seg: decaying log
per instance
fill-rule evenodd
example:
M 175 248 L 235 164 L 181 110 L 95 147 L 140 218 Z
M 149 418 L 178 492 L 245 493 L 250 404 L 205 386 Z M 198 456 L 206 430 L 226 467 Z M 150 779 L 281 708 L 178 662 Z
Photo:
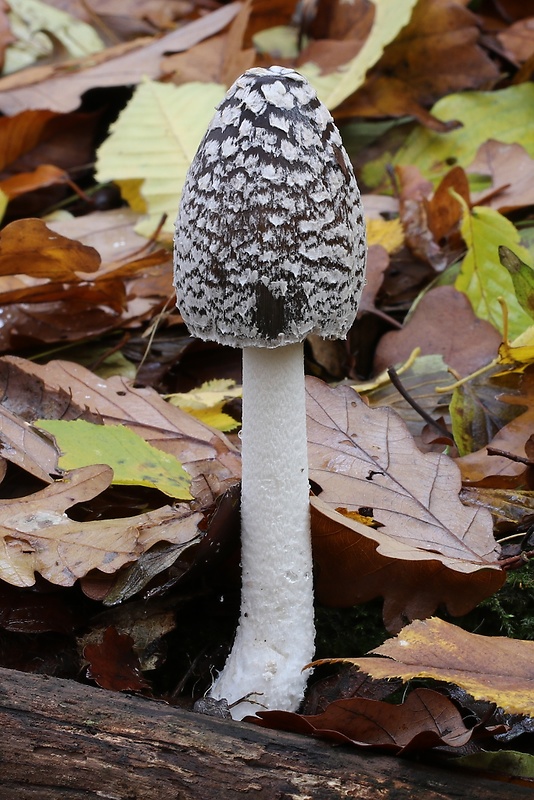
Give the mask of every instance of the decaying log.
M 297 735 L 271 731 L 245 723 L 222 720 L 177 709 L 144 698 L 124 696 L 64 680 L 0 669 L 0 799 L 7 800 L 87 800 L 97 798 L 112 800 L 231 800 L 241 797 L 256 800 L 337 800 L 344 797 L 366 800 L 452 799 L 517 800 L 533 796 L 530 789 L 470 776 L 457 769 L 444 770 L 404 760 L 362 752 Z

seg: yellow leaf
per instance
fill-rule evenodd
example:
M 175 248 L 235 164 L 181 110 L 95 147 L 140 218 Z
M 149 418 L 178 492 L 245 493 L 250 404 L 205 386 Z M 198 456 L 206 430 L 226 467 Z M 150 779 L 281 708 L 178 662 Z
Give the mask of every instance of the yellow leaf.
M 366 224 L 367 230 L 367 240 L 368 246 L 378 244 L 385 248 L 389 254 L 394 253 L 402 247 L 404 243 L 404 232 L 400 219 L 387 220 L 377 219 L 369 219 Z
M 174 498 L 188 500 L 192 498 L 188 488 L 192 480 L 175 457 L 151 445 L 133 431 L 122 425 L 98 425 L 81 420 L 38 420 L 35 425 L 54 436 L 57 445 L 62 454 L 58 462 L 60 468 L 70 470 L 97 464 L 106 464 L 113 469 L 113 484 L 145 486 L 157 489 Z
M 242 397 L 242 387 L 237 387 L 234 380 L 219 379 L 203 383 L 199 388 L 186 393 L 176 393 L 165 397 L 169 402 L 194 416 L 204 423 L 224 432 L 227 432 L 239 427 L 239 423 L 229 415 L 222 411 L 224 404 L 234 398 Z
M 461 233 L 468 249 L 455 282 L 455 287 L 467 295 L 477 316 L 490 322 L 498 330 L 503 331 L 501 298 L 504 298 L 509 310 L 509 329 L 512 336 L 517 336 L 530 326 L 531 318 L 518 303 L 510 273 L 499 261 L 499 245 L 505 245 L 514 250 L 523 261 L 530 262 L 529 252 L 519 245 L 520 234 L 512 223 L 493 209 L 479 206 L 469 209 L 465 202 L 458 194 L 454 193 L 455 198 L 461 203 L 463 210 Z
M 378 62 L 386 46 L 395 39 L 400 31 L 408 24 L 417 0 L 373 0 L 376 10 L 372 29 L 364 45 L 355 57 L 338 69 L 325 75 L 320 75 L 320 66 L 310 61 L 298 68 L 300 73 L 306 76 L 315 88 L 321 101 L 330 109 L 337 107 L 363 84 L 367 71 Z
M 345 661 L 356 665 L 363 671 L 377 679 L 401 678 L 406 681 L 416 678 L 428 678 L 453 683 L 463 688 L 475 698 L 495 703 L 509 713 L 531 715 L 533 708 L 534 686 L 534 642 L 500 637 L 488 637 L 471 633 L 437 618 L 417 620 L 401 630 L 397 637 L 387 641 L 365 657 L 353 659 L 336 659 L 324 661 Z
M 136 90 L 131 100 L 110 129 L 110 134 L 97 153 L 97 181 L 116 181 L 122 188 L 126 182 L 126 194 L 135 208 L 139 208 L 140 194 L 148 215 L 136 228 L 137 233 L 148 236 L 152 235 L 164 214 L 168 215 L 161 236 L 172 240 L 175 219 L 183 186 L 188 168 L 214 112 L 215 107 L 225 94 L 224 86 L 212 83 L 189 83 L 179 86 L 146 80 Z
M 499 352 L 498 363 L 513 366 L 515 365 L 525 367 L 534 362 L 534 325 L 532 325 L 523 332 L 523 333 L 510 343 L 503 342 L 499 348 Z
M 228 432 L 234 430 L 240 426 L 240 423 L 230 416 L 222 411 L 223 402 L 214 407 L 202 409 L 196 409 L 184 407 L 183 410 L 190 414 L 205 424 L 224 432 Z
M 93 27 L 73 16 L 40 0 L 9 0 L 9 22 L 16 41 L 6 48 L 5 64 L 3 70 L 4 74 L 23 68 L 41 57 L 53 54 L 54 49 L 53 40 L 46 34 L 50 34 L 61 43 L 71 57 L 80 58 L 104 50 L 104 44 Z

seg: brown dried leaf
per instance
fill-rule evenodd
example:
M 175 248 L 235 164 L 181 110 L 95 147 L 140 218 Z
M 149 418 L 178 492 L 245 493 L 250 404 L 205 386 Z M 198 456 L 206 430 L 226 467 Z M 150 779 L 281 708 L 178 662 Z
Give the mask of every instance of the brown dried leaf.
M 0 501 L 0 579 L 15 586 L 33 586 L 37 571 L 50 582 L 63 586 L 71 586 L 79 578 L 95 568 L 105 573 L 113 573 L 126 564 L 133 561 L 158 539 L 185 546 L 198 540 L 197 525 L 203 515 L 191 512 L 188 506 L 165 507 L 130 518 L 78 522 L 71 520 L 64 511 L 76 504 L 93 498 L 109 486 L 113 473 L 109 466 L 97 465 L 74 470 L 59 481 L 27 497 Z
M 526 206 L 534 205 L 534 161 L 520 144 L 508 144 L 490 139 L 480 147 L 474 160 L 467 169 L 467 173 L 477 173 L 490 176 L 492 181 L 492 189 L 498 191 L 486 200 L 484 199 L 488 194 L 488 190 L 483 191 L 473 198 L 473 203 L 477 205 L 482 198 L 485 205 L 495 209 L 504 214 Z
M 415 347 L 420 347 L 423 355 L 438 354 L 442 355 L 445 362 L 460 375 L 468 375 L 490 362 L 495 356 L 502 338 L 497 330 L 489 323 L 476 317 L 466 296 L 451 286 L 441 286 L 430 290 L 421 298 L 409 320 L 400 331 L 392 331 L 382 337 L 376 349 L 374 367 L 378 373 L 390 366 L 400 363 L 407 359 Z
M 477 699 L 487 700 L 495 703 L 509 713 L 532 715 L 532 698 L 534 694 L 534 642 L 494 636 L 490 637 L 473 634 L 437 618 L 414 621 L 402 630 L 399 635 L 372 651 L 379 658 L 369 656 L 358 659 L 345 659 L 350 663 L 358 665 L 362 670 L 376 678 L 401 677 L 404 681 L 416 678 L 431 678 L 459 685 Z
M 487 446 L 475 452 L 457 459 L 457 463 L 461 471 L 464 480 L 475 483 L 494 476 L 499 476 L 503 479 L 509 478 L 521 486 L 526 468 L 524 463 L 512 460 L 514 455 L 521 459 L 527 457 L 527 451 L 528 443 L 534 427 L 534 374 L 527 370 L 521 379 L 520 390 L 518 394 L 502 394 L 499 399 L 513 405 L 526 406 L 526 410 L 502 427 Z M 488 447 L 511 454 L 512 458 L 508 458 L 500 455 L 488 455 Z
M 341 116 L 402 116 L 408 114 L 416 116 L 421 123 L 441 132 L 450 129 L 428 113 L 424 108 L 446 94 L 470 88 L 487 88 L 487 84 L 498 79 L 498 69 L 479 45 L 480 36 L 475 15 L 453 0 L 419 0 L 408 24 L 391 44 L 387 46 L 382 57 L 367 79 L 366 84 L 336 110 Z
M 456 706 L 445 696 L 429 689 L 419 688 L 412 691 L 402 705 L 394 705 L 381 701 L 360 698 L 333 701 L 322 714 L 306 716 L 284 711 L 258 712 L 259 722 L 254 718 L 249 720 L 266 727 L 312 735 L 342 743 L 348 743 L 363 747 L 375 747 L 387 752 L 402 753 L 415 750 L 422 750 L 439 746 L 460 747 L 469 742 L 473 735 L 473 730 L 466 727 Z
M 136 322 L 153 315 L 165 305 L 172 290 L 172 258 L 165 249 L 152 250 L 138 245 L 138 239 L 131 229 L 134 215 L 119 212 L 110 212 L 110 220 L 103 214 L 96 214 L 60 223 L 51 223 L 48 229 L 40 220 L 21 220 L 8 226 L 0 236 L 9 235 L 8 248 L 5 254 L 6 270 L 14 269 L 16 265 L 18 238 L 28 233 L 27 250 L 31 247 L 33 232 L 46 248 L 31 261 L 29 271 L 39 277 L 24 276 L 24 266 L 20 264 L 16 275 L 0 276 L 0 300 L 3 323 L 0 329 L 0 350 L 11 350 L 37 342 L 74 341 Z M 98 268 L 98 252 L 86 243 L 67 238 L 63 233 L 95 244 L 110 259 Z M 91 264 L 87 254 L 93 254 L 95 265 Z M 76 259 L 80 252 L 84 261 Z M 0 270 L 3 256 L 0 252 Z
M 50 475 L 57 471 L 57 451 L 52 442 L 38 433 L 30 424 L 0 405 L 0 454 L 7 460 L 14 463 L 41 480 L 47 483 L 53 482 Z
M 32 150 L 41 141 L 50 121 L 60 116 L 48 110 L 26 111 L 11 117 L 4 117 L 0 119 L 0 170 L 3 171 L 7 165 L 15 161 L 22 155 Z
M 11 116 L 25 110 L 46 108 L 53 111 L 66 112 L 76 109 L 80 103 L 82 94 L 92 88 L 136 84 L 146 77 L 155 79 L 161 75 L 160 60 L 166 52 L 180 52 L 217 33 L 233 19 L 240 7 L 240 3 L 231 3 L 158 39 L 139 39 L 114 46 L 80 61 L 63 62 L 59 65 L 39 66 L 26 69 L 0 79 L 0 111 Z
M 180 409 L 165 402 L 157 392 L 149 388 L 133 388 L 127 380 L 117 375 L 105 381 L 83 367 L 70 362 L 54 361 L 44 366 L 16 357 L 0 358 L 0 403 L 29 421 L 39 418 L 84 419 L 128 426 L 153 445 L 177 457 L 194 477 L 207 474 L 210 480 L 234 483 L 239 480 L 240 468 L 239 454 L 222 433 L 205 425 Z
M 95 249 L 81 244 L 77 241 L 63 237 L 50 231 L 42 220 L 29 218 L 9 223 L 0 233 L 0 275 L 16 275 L 21 273 L 40 278 L 53 278 L 58 281 L 79 281 L 78 272 L 93 273 L 100 265 L 100 257 Z
M 140 691 L 149 687 L 148 682 L 142 677 L 140 661 L 133 648 L 134 642 L 133 637 L 119 632 L 111 626 L 106 629 L 100 642 L 87 644 L 83 650 L 83 656 L 89 663 L 87 674 L 88 678 L 92 679 L 102 688 L 114 691 Z
M 19 173 L 10 177 L 0 181 L 0 190 L 10 199 L 34 190 L 55 185 L 60 185 L 71 184 L 69 174 L 55 166 L 46 164 L 41 164 L 32 172 Z
M 418 452 L 403 421 L 391 409 L 369 409 L 350 387 L 331 388 L 312 378 L 307 380 L 308 430 L 310 476 L 322 489 L 320 496 L 312 499 L 312 524 L 317 572 L 317 595 L 322 602 L 333 605 L 351 605 L 378 596 L 384 596 L 384 622 L 389 629 L 399 629 L 403 619 L 427 615 L 443 602 L 453 615 L 463 613 L 501 586 L 505 575 L 497 564 L 498 548 L 493 537 L 490 512 L 464 507 L 458 496 L 461 486 L 460 473 L 453 461 L 443 454 Z M 376 529 L 363 525 L 339 512 L 340 508 L 372 516 L 381 526 Z
M 497 38 L 504 47 L 507 52 L 515 60 L 520 63 L 527 61 L 534 53 L 534 16 L 528 18 L 522 19 L 516 22 L 505 30 L 497 34 Z

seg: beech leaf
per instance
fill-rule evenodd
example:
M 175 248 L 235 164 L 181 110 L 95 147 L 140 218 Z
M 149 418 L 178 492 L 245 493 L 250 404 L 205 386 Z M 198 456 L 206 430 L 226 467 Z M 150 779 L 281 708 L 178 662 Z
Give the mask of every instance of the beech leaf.
M 118 182 L 134 210 L 146 210 L 149 216 L 137 226 L 136 231 L 149 236 L 154 233 L 164 213 L 168 216 L 162 232 L 171 238 L 174 231 L 174 219 L 188 168 L 214 112 L 214 108 L 224 95 L 226 89 L 220 84 L 189 83 L 178 86 L 145 80 L 136 90 L 131 100 L 110 129 L 110 134 L 99 150 L 97 156 L 97 180 Z
M 401 678 L 406 681 L 416 678 L 430 678 L 459 685 L 475 698 L 495 703 L 508 713 L 531 715 L 533 707 L 534 685 L 534 642 L 494 636 L 489 637 L 471 633 L 437 618 L 417 620 L 406 627 L 393 639 L 387 641 L 366 656 L 358 659 L 339 659 L 356 665 L 362 670 L 377 679 L 392 678 Z

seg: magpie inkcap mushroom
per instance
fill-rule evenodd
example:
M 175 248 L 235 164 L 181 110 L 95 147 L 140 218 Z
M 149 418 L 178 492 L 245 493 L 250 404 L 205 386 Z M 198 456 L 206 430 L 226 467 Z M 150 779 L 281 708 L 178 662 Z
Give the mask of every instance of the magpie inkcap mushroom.
M 344 338 L 353 323 L 364 280 L 366 241 L 361 199 L 352 167 L 332 118 L 308 81 L 294 70 L 277 67 L 250 69 L 235 82 L 218 108 L 192 162 L 182 194 L 175 235 L 175 282 L 178 307 L 192 335 L 243 349 L 242 499 L 242 582 L 241 615 L 233 647 L 224 668 L 211 688 L 211 696 L 233 704 L 248 694 L 251 698 L 232 707 L 232 715 L 239 719 L 263 707 L 295 710 L 303 697 L 307 676 L 301 669 L 314 657 L 314 618 L 307 454 L 303 340 L 311 333 L 327 338 Z

